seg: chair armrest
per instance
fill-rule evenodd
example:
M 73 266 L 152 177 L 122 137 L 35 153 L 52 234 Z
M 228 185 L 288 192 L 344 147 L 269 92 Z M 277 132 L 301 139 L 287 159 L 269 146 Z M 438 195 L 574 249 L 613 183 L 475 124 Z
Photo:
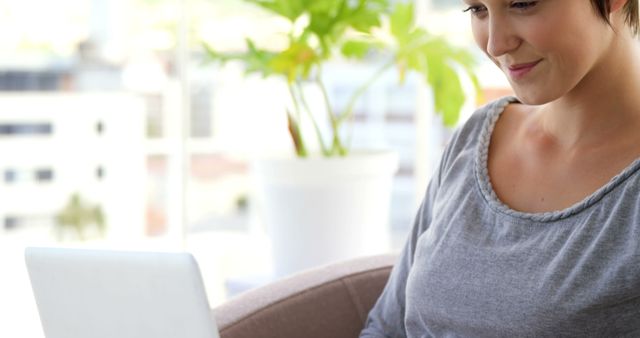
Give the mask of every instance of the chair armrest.
M 287 338 L 291 337 L 320 338 L 356 338 L 363 327 L 368 313 L 375 303 L 385 285 L 397 256 L 389 254 L 355 259 L 308 270 L 242 294 L 215 308 L 213 314 L 220 331 L 221 338 Z

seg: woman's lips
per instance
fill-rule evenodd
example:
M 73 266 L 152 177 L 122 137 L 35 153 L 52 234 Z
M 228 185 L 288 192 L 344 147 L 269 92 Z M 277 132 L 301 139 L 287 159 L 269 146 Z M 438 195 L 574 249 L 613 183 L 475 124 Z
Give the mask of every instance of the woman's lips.
M 532 62 L 518 64 L 512 65 L 508 67 L 509 75 L 513 78 L 518 79 L 523 77 L 533 69 L 538 63 L 542 61 L 542 59 Z

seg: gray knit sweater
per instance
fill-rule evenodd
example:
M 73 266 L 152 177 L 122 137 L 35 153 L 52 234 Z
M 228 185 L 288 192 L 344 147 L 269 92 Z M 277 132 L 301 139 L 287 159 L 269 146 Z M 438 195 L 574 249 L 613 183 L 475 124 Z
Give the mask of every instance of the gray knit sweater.
M 524 213 L 513 210 L 498 200 L 489 180 L 487 168 L 488 145 L 495 123 L 507 104 L 516 99 L 503 98 L 479 109 L 462 128 L 455 133 L 428 188 L 407 243 L 384 291 L 370 314 L 361 337 L 640 337 L 640 173 L 640 159 L 634 162 L 621 173 L 586 199 L 564 210 L 544 213 Z

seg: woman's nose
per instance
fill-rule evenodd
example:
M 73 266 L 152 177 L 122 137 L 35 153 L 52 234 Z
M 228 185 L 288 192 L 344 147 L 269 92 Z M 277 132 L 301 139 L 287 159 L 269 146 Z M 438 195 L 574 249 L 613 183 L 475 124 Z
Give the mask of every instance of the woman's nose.
M 494 19 L 489 17 L 489 34 L 487 44 L 487 53 L 494 58 L 508 53 L 518 48 L 521 40 L 514 31 L 512 26 L 508 22 L 508 20 L 498 18 Z

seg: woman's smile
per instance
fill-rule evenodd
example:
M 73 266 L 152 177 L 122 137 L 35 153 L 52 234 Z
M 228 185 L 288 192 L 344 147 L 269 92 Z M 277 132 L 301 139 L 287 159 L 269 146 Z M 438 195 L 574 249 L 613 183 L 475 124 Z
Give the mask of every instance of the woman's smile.
M 515 81 L 519 80 L 523 78 L 533 70 L 543 59 L 540 59 L 535 61 L 522 63 L 512 64 L 507 67 L 507 71 L 509 76 Z

